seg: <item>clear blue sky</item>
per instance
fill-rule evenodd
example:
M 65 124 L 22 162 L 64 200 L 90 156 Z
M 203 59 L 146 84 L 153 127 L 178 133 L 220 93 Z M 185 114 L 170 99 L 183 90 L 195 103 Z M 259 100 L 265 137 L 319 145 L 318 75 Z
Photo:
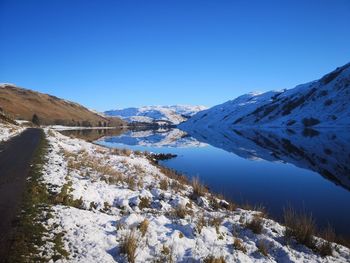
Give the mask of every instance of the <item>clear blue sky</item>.
M 51 94 L 78 102 L 101 111 L 119 107 L 159 104 L 201 104 L 209 106 L 218 104 L 250 91 L 288 88 L 317 78 L 331 70 L 350 61 L 350 0 L 344 0 L 242 1 L 200 0 L 121 1 L 64 0 L 0 0 L 0 82 L 11 82 L 23 87 Z

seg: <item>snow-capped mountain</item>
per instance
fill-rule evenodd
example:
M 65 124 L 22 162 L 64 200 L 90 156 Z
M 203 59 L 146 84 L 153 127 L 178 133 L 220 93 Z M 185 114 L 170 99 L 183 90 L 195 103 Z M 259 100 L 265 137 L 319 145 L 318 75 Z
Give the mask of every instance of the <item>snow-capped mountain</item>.
M 163 124 L 178 124 L 185 121 L 192 116 L 200 111 L 207 109 L 205 106 L 178 105 L 173 106 L 146 106 L 138 108 L 129 108 L 113 110 L 108 111 L 104 112 L 105 115 L 110 116 L 114 116 L 119 117 L 131 123 L 132 122 L 154 123 Z
M 179 126 L 183 129 L 188 130 L 216 127 L 217 128 L 230 128 L 238 126 L 261 126 L 270 127 L 317 126 L 321 127 L 334 126 L 350 126 L 350 62 L 316 81 L 300 85 L 290 90 L 276 91 L 271 91 L 264 93 L 252 93 L 241 96 L 231 101 L 213 107 L 207 110 L 198 113 L 184 123 Z

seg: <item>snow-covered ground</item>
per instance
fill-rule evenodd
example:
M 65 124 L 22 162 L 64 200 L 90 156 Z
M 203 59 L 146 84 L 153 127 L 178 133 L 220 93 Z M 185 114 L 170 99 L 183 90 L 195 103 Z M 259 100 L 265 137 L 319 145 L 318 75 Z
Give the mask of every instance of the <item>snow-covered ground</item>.
M 283 236 L 284 226 L 264 217 L 258 212 L 232 208 L 227 202 L 207 193 L 197 198 L 190 198 L 193 188 L 179 180 L 174 174 L 152 163 L 145 155 L 135 152 L 111 150 L 77 139 L 69 138 L 49 129 L 45 129 L 49 142 L 48 161 L 44 167 L 43 180 L 54 194 L 60 193 L 63 201 L 53 207 L 53 216 L 47 224 L 53 228 L 64 233 L 64 245 L 70 256 L 64 261 L 73 262 L 127 262 L 126 256 L 122 253 L 126 248 L 125 244 L 135 248 L 135 262 L 202 262 L 210 257 L 221 258 L 228 262 L 350 262 L 350 250 L 334 243 L 333 255 L 323 258 L 308 248 L 292 241 L 287 243 Z M 255 234 L 245 225 L 255 217 L 261 218 L 263 227 L 261 234 Z M 268 251 L 265 257 L 260 251 Z M 134 244 L 125 241 L 137 241 Z M 133 257 L 132 252 L 128 256 Z
M 119 109 L 107 111 L 104 114 L 108 116 L 116 116 L 121 118 L 128 122 L 138 122 L 151 123 L 158 122 L 162 123 L 164 121 L 168 122 L 172 124 L 178 124 L 186 120 L 198 112 L 207 108 L 204 106 L 180 105 L 176 105 L 172 106 L 146 106 L 138 108 L 133 108 Z
M 17 126 L 12 124 L 4 123 L 0 123 L 0 143 L 4 141 L 6 141 L 13 137 L 21 133 L 25 128 L 23 127 Z

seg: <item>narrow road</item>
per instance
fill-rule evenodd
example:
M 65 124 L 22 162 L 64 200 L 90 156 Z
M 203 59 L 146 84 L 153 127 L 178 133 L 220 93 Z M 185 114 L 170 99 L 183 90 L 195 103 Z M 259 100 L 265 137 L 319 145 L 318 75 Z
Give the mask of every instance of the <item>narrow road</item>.
M 22 196 L 25 186 L 26 179 L 28 175 L 31 162 L 34 153 L 39 144 L 42 131 L 40 129 L 30 128 L 19 135 L 4 143 L 0 144 L 0 259 L 5 258 L 9 247 L 12 228 L 12 223 L 16 216 L 21 204 Z

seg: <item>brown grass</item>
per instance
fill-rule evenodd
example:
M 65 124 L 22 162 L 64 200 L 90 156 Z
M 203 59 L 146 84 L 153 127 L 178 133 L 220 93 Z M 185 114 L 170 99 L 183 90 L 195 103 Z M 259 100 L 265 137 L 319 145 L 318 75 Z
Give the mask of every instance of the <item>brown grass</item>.
M 198 218 L 196 222 L 196 231 L 200 234 L 203 228 L 204 227 L 208 225 L 208 223 L 203 214 L 201 214 Z
M 246 226 L 248 228 L 254 233 L 257 234 L 261 234 L 263 229 L 263 221 L 261 217 L 256 215 L 255 215 L 252 220 L 247 223 Z
M 331 256 L 333 255 L 333 247 L 331 242 L 327 241 L 322 241 L 321 244 L 317 245 L 316 250 L 322 257 Z
M 187 209 L 185 209 L 187 208 L 183 206 L 179 206 L 175 208 L 174 208 L 173 212 L 174 216 L 178 217 L 179 218 L 184 219 L 188 213 Z
M 178 192 L 185 190 L 185 186 L 177 181 L 176 180 L 172 180 L 171 183 L 171 187 L 173 191 Z
M 213 195 L 211 194 L 208 199 L 209 199 L 209 203 L 210 205 L 213 209 L 214 210 L 216 211 L 220 209 L 221 207 L 221 206 L 218 200 L 215 196 L 216 195 Z
M 143 237 L 144 237 L 147 232 L 149 224 L 149 221 L 146 219 L 145 219 L 139 224 L 138 228 L 140 231 Z
M 160 189 L 166 191 L 168 190 L 168 186 L 169 184 L 167 179 L 162 179 L 159 183 L 159 185 Z
M 136 235 L 135 231 L 131 231 L 122 237 L 122 239 L 120 245 L 120 249 L 122 254 L 126 255 L 128 262 L 133 263 L 135 262 L 137 254 L 136 254 L 138 247 L 139 241 Z
M 178 173 L 178 172 L 172 169 L 164 167 L 164 166 L 159 165 L 155 164 L 160 170 L 161 172 L 162 173 L 169 178 L 177 181 L 183 185 L 189 185 L 190 183 L 187 177 Z
M 111 149 L 111 154 L 113 154 L 121 156 L 130 156 L 132 153 L 132 151 L 128 149 L 124 148 L 118 149 L 120 148 L 116 148 L 112 150 Z
M 258 250 L 263 256 L 267 257 L 268 255 L 268 247 L 264 241 L 263 240 L 259 240 L 258 244 L 257 245 Z
M 146 208 L 149 208 L 151 203 L 149 198 L 147 197 L 142 197 L 140 198 L 139 209 L 142 210 Z
M 234 249 L 242 251 L 244 253 L 248 252 L 247 251 L 247 250 L 243 244 L 243 243 L 240 239 L 236 238 L 235 237 L 233 245 Z
M 196 199 L 201 196 L 204 196 L 207 192 L 208 191 L 206 187 L 201 183 L 198 177 L 194 177 L 193 179 L 192 177 L 191 185 L 193 189 L 193 191 L 191 197 L 192 199 Z
M 134 190 L 136 189 L 136 181 L 134 177 L 129 175 L 129 177 L 128 175 L 125 179 L 125 183 L 126 182 L 129 188 L 129 189 Z
M 211 255 L 209 256 L 208 256 L 202 261 L 205 263 L 226 263 L 226 262 L 223 256 L 221 256 L 217 258 L 215 256 Z
M 209 221 L 209 225 L 213 227 L 215 227 L 217 234 L 219 234 L 219 232 L 220 234 L 219 229 L 223 221 L 223 218 L 221 217 L 215 216 Z
M 155 263 L 172 263 L 174 262 L 173 255 L 173 248 L 171 247 L 169 247 L 163 244 L 162 250 L 161 251 L 161 255 L 160 255 L 152 262 Z
M 297 242 L 305 245 L 310 248 L 315 248 L 315 242 L 314 237 L 316 230 L 315 224 L 313 219 L 311 215 L 307 215 L 306 213 L 298 213 L 291 208 L 286 208 L 288 209 L 284 209 L 284 223 L 286 227 L 285 233 L 285 237 L 289 239 L 294 237 Z

